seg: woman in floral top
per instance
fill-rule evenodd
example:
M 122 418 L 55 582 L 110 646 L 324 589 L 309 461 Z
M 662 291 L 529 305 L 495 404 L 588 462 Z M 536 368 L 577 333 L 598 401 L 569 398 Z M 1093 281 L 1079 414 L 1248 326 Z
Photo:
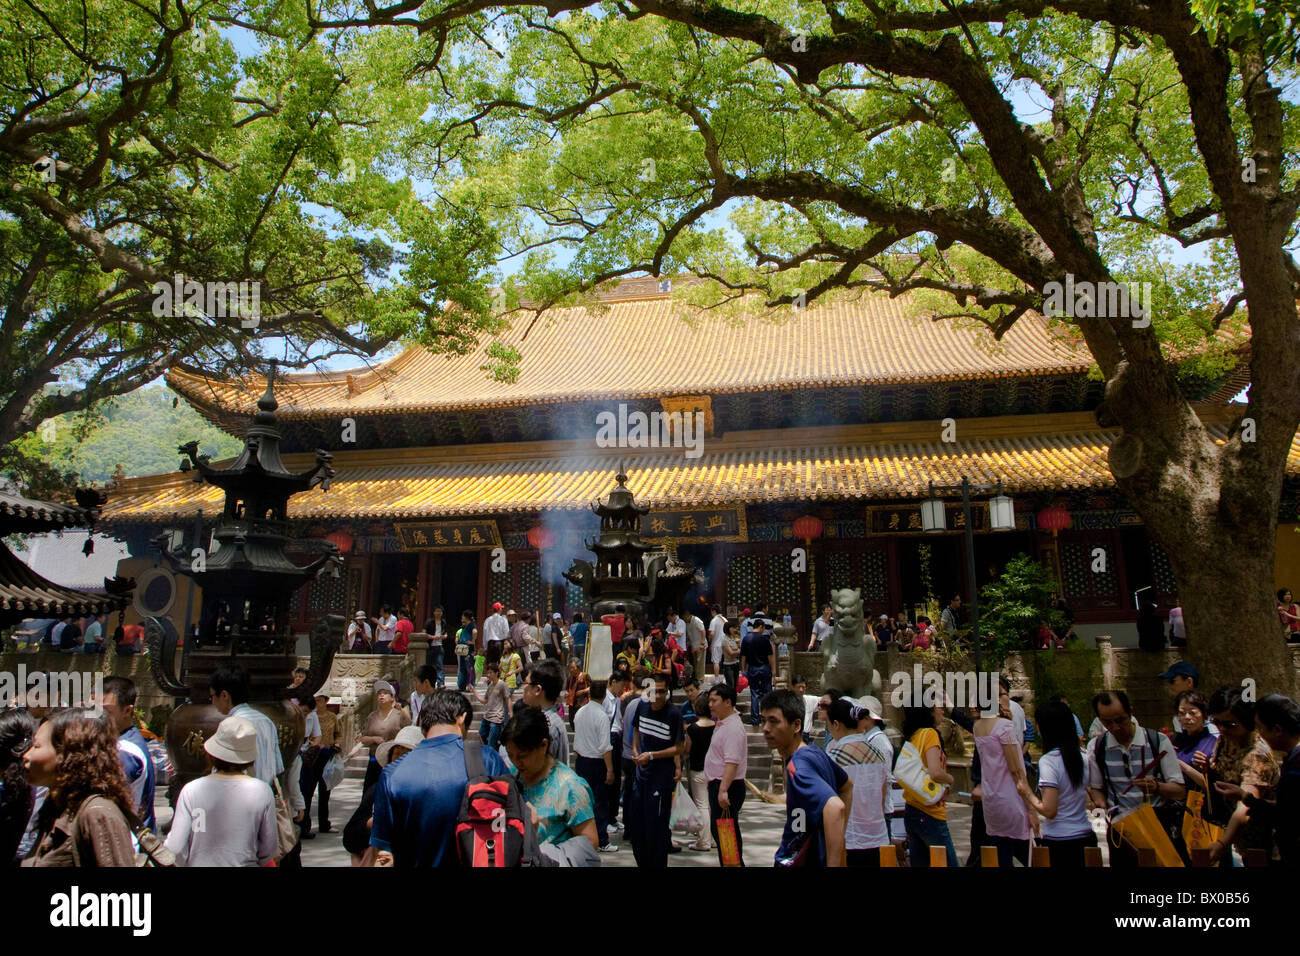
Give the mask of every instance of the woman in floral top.
M 507 645 L 507 649 L 502 655 L 500 662 L 500 677 L 511 691 L 517 689 L 519 675 L 522 669 L 522 660 L 518 652 L 513 646 Z
M 1225 808 L 1215 816 L 1228 818 L 1225 833 L 1210 848 L 1211 860 L 1217 860 L 1233 845 L 1243 852 L 1248 849 L 1270 849 L 1271 843 L 1269 830 L 1248 822 L 1246 805 L 1242 798 L 1246 794 L 1270 800 L 1280 778 L 1279 768 L 1267 743 L 1260 739 L 1255 729 L 1254 703 L 1243 699 L 1241 689 L 1221 688 L 1210 698 L 1209 709 L 1221 733 L 1212 757 L 1207 760 L 1202 752 L 1194 755 L 1194 768 L 1202 772 L 1209 768 L 1209 779 L 1214 781 L 1215 801 Z
M 571 768 L 554 760 L 549 753 L 549 726 L 542 712 L 534 708 L 523 708 L 507 722 L 501 737 L 511 762 L 517 769 L 517 778 L 523 797 L 538 813 L 537 832 L 539 843 L 559 845 L 578 836 L 588 838 L 594 851 L 598 846 L 593 795 L 587 783 Z

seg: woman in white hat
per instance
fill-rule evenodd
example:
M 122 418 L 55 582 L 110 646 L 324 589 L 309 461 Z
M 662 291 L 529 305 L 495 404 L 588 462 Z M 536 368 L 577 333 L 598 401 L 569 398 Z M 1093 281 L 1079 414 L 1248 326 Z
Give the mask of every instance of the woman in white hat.
M 257 733 L 253 724 L 245 718 L 234 716 L 225 718 L 204 745 L 212 773 L 186 784 L 180 792 L 166 846 L 176 855 L 178 866 L 265 866 L 272 860 L 277 850 L 278 840 L 273 790 L 266 783 L 246 773 L 256 760 L 258 751 Z

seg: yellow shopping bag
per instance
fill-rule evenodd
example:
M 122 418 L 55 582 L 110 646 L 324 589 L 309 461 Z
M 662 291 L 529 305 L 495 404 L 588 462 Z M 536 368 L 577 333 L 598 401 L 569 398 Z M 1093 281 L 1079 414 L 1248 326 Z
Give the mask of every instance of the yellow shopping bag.
M 1168 834 L 1159 821 L 1150 802 L 1145 802 L 1124 817 L 1112 821 L 1111 832 L 1130 845 L 1134 850 L 1151 849 L 1155 851 L 1159 865 L 1163 867 L 1183 867 L 1184 863 L 1177 853 Z
M 1204 819 L 1203 812 L 1205 797 L 1200 791 L 1189 790 L 1186 801 L 1187 809 L 1183 819 L 1182 831 L 1185 842 L 1189 850 L 1196 849 L 1208 850 L 1213 842 L 1221 838 L 1223 834 L 1223 828 Z

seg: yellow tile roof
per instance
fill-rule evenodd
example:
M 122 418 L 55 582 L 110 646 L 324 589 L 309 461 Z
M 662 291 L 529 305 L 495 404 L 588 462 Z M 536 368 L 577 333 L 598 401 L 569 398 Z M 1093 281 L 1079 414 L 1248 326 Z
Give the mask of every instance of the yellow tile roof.
M 588 442 L 536 442 L 411 449 L 389 454 L 391 465 L 372 452 L 340 452 L 333 459 L 337 474 L 330 492 L 313 491 L 290 500 L 291 518 L 406 518 L 536 512 L 543 509 L 581 509 L 610 490 L 619 461 L 625 462 L 630 487 L 640 503 L 653 507 L 847 499 L 861 500 L 918 497 L 927 494 L 928 482 L 957 483 L 963 474 L 980 483 L 1001 479 L 1009 493 L 1113 486 L 1107 463 L 1107 447 L 1117 433 L 1099 429 L 1091 412 L 959 420 L 957 444 L 939 442 L 940 422 L 914 422 L 731 433 L 705 442 L 701 457 L 687 460 L 680 449 L 596 449 Z M 125 480 L 112 494 L 101 519 L 106 522 L 165 521 L 203 509 L 210 514 L 220 507 L 219 491 L 178 473 Z M 1287 472 L 1300 475 L 1300 436 L 1293 444 Z M 310 456 L 285 456 L 289 468 L 308 467 Z M 1222 426 L 1211 426 L 1217 438 L 1223 438 Z M 1202 411 L 1218 420 L 1223 411 Z
M 434 355 L 415 347 L 369 369 L 283 376 L 275 388 L 285 418 L 439 411 L 589 400 L 597 401 L 764 390 L 1067 374 L 1085 371 L 1093 361 L 1081 341 L 1067 339 L 1038 315 L 1027 315 L 997 343 L 986 330 L 909 315 L 906 296 L 865 295 L 796 312 L 787 308 L 736 326 L 713 314 L 690 323 L 682 319 L 682 302 L 663 294 L 638 291 L 634 297 L 606 296 L 603 315 L 581 307 L 553 309 L 543 315 L 524 339 L 528 316 L 499 338 L 522 354 L 519 380 L 513 384 L 491 381 L 480 367 L 487 362 L 482 349 L 465 356 Z M 264 380 L 231 383 L 173 369 L 167 382 L 202 409 L 244 414 L 265 388 Z

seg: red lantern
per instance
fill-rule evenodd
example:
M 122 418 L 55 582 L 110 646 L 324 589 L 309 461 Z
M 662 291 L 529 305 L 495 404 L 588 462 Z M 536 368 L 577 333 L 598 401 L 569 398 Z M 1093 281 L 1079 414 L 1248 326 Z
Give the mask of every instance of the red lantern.
M 1040 511 L 1037 515 L 1037 526 L 1041 529 L 1050 531 L 1054 534 L 1069 527 L 1072 523 L 1072 519 L 1068 510 L 1058 505 L 1054 505 Z
M 806 541 L 820 538 L 823 531 L 823 522 L 815 516 L 803 516 L 793 521 L 793 532 L 796 537 Z
M 540 551 L 550 548 L 554 542 L 554 534 L 548 529 L 541 525 L 532 527 L 527 533 L 527 539 L 530 545 L 535 549 Z
M 326 540 L 336 545 L 341 554 L 346 554 L 350 552 L 354 543 L 354 537 L 349 531 L 335 531 L 326 536 Z

